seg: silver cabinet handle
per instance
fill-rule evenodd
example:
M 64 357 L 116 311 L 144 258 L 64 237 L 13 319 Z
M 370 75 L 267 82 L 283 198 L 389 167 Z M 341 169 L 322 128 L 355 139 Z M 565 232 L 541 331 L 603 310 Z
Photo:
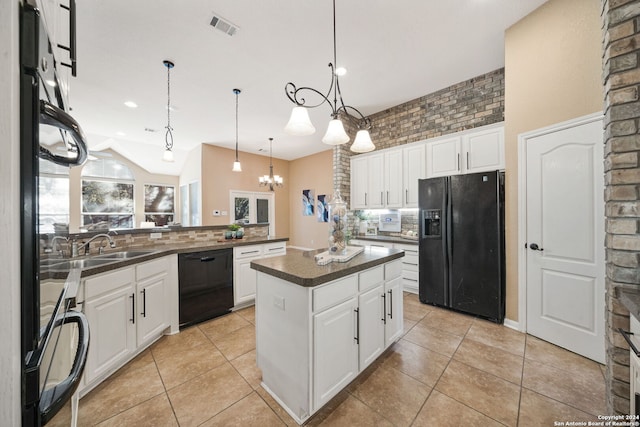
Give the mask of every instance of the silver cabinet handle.
M 460 155 L 458 152 L 457 157 L 457 170 L 460 171 Z
M 383 205 L 383 193 L 381 190 L 380 195 L 381 195 L 380 200 L 380 205 Z
M 358 344 L 359 344 L 359 309 L 355 307 L 354 311 L 356 315 L 356 332 L 354 338 L 355 342 Z
M 382 300 L 383 311 L 382 314 L 382 319 L 381 319 L 386 326 L 386 294 L 383 292 L 381 296 Z
M 146 317 L 146 288 L 145 288 L 141 291 L 143 302 L 143 307 L 141 315 L 144 317 Z
M 409 203 L 408 194 L 408 189 L 405 189 L 405 203 Z
M 469 169 L 469 152 L 467 152 L 466 155 L 466 168 Z
M 393 319 L 393 295 L 392 290 L 391 288 L 388 292 L 390 298 L 389 305 L 390 310 L 389 315 L 390 319 Z
M 365 191 L 364 196 L 364 203 L 366 207 L 367 204 L 367 194 Z
M 387 191 L 386 194 L 386 203 L 389 204 L 389 191 Z
M 132 316 L 130 320 L 133 323 L 131 324 L 135 324 L 135 294 L 132 294 L 128 297 L 131 298 L 132 310 L 131 309 Z

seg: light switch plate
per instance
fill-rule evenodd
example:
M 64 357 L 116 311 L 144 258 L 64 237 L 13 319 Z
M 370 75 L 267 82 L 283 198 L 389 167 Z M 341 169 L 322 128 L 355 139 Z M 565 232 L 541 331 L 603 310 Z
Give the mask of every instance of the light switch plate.
M 228 212 L 226 211 L 222 211 L 221 214 L 223 216 L 227 216 L 228 214 Z
M 154 233 L 150 233 L 149 236 L 150 239 L 158 239 L 162 238 L 162 234 L 161 232 L 158 232 Z
M 285 310 L 285 301 L 284 297 L 283 297 L 275 295 L 273 297 L 273 305 L 283 311 Z

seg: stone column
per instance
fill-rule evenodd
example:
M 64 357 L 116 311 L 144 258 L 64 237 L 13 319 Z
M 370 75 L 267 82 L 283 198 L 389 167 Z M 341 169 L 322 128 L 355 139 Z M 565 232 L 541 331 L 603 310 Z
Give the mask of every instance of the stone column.
M 640 74 L 640 0 L 602 0 L 603 44 L 603 70 L 605 125 L 605 189 L 606 211 L 606 285 L 607 293 L 606 324 L 607 368 L 606 375 L 608 412 L 624 414 L 629 413 L 629 349 L 616 328 L 629 326 L 629 312 L 618 302 L 617 289 L 625 287 L 639 288 L 640 284 L 640 106 L 639 98 Z

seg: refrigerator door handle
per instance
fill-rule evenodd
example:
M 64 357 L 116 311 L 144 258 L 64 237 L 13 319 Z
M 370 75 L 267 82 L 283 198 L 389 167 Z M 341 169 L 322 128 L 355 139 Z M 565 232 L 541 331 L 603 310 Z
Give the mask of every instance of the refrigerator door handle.
M 447 177 L 446 184 L 446 246 L 447 250 L 446 255 L 446 281 L 447 285 L 445 288 L 445 296 L 447 304 L 451 305 L 450 297 L 451 299 L 451 294 L 449 291 L 450 283 L 452 275 L 451 268 L 453 257 L 453 242 L 452 235 L 453 231 L 452 220 L 452 196 L 451 179 Z

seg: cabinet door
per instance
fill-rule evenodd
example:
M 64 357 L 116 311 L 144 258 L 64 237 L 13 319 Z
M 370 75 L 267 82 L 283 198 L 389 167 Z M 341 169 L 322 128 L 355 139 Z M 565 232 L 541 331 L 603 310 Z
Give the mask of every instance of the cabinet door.
M 358 296 L 359 308 L 359 369 L 362 370 L 365 368 L 381 354 L 385 347 L 385 330 L 384 289 L 382 284 Z
M 384 199 L 384 203 L 387 208 L 402 208 L 404 195 L 403 194 L 403 153 L 401 149 L 385 152 L 384 159 L 384 184 L 385 190 Z M 376 173 L 374 170 L 372 173 Z
M 84 311 L 89 323 L 91 338 L 85 371 L 85 377 L 87 384 L 131 356 L 136 348 L 136 314 L 134 285 L 130 284 L 106 293 L 94 299 L 89 299 L 85 301 Z
M 403 149 L 403 163 L 402 168 L 403 172 L 404 194 L 403 207 L 408 208 L 418 208 L 418 180 L 426 177 L 426 149 L 424 144 L 420 144 L 412 146 Z
M 398 277 L 385 283 L 384 287 L 386 308 L 385 319 L 386 317 L 384 337 L 385 335 L 385 348 L 389 346 L 399 339 L 402 335 L 403 329 L 403 305 L 402 282 L 402 277 Z
M 251 268 L 250 265 L 251 260 L 256 258 L 249 259 L 244 259 L 234 262 L 234 304 L 238 305 L 245 302 L 250 301 L 255 299 L 257 276 L 257 271 Z
M 314 331 L 313 336 L 313 410 L 319 409 L 355 378 L 358 373 L 358 345 L 356 339 L 357 298 L 352 298 L 332 308 L 313 316 Z
M 368 171 L 367 178 L 368 184 L 367 207 L 372 209 L 375 208 L 380 208 L 384 207 L 385 200 L 384 197 L 384 156 L 381 152 L 380 154 L 370 155 L 368 157 Z
M 137 345 L 141 346 L 158 337 L 169 324 L 167 313 L 165 297 L 165 288 L 167 285 L 168 275 L 166 271 L 165 272 L 137 283 Z
M 351 159 L 351 209 L 363 209 L 367 207 L 368 177 L 368 157 L 364 156 L 358 156 Z
M 426 156 L 427 165 L 426 172 L 427 178 L 460 174 L 461 172 L 461 142 L 460 137 L 454 137 L 435 141 L 427 142 L 426 147 L 427 151 Z
M 463 137 L 463 150 L 465 153 L 464 164 L 466 173 L 471 173 L 501 169 L 505 168 L 504 151 L 504 127 L 496 128 L 474 132 Z

